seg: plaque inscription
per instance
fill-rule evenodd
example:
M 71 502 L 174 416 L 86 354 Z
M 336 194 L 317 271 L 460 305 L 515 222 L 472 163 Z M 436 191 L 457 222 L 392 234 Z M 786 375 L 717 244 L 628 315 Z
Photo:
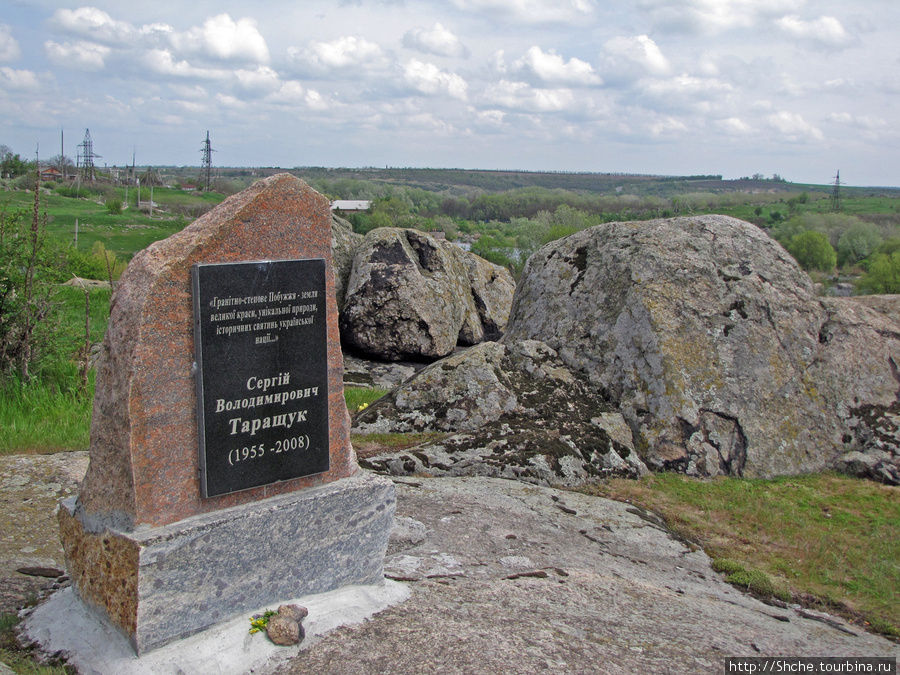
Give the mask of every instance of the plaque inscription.
M 197 377 L 201 493 L 206 498 L 327 471 L 329 467 L 327 359 L 327 328 L 325 314 L 325 263 L 324 259 L 193 265 L 192 271 Z

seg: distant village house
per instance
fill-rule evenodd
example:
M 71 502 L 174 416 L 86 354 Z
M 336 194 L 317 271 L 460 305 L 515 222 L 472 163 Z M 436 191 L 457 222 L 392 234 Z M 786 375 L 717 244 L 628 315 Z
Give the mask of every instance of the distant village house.
M 41 168 L 40 178 L 42 182 L 47 181 L 56 181 L 58 182 L 62 180 L 63 176 L 62 172 L 56 166 L 47 166 Z
M 345 213 L 365 212 L 371 207 L 371 200 L 334 200 L 331 204 L 332 211 L 338 211 Z

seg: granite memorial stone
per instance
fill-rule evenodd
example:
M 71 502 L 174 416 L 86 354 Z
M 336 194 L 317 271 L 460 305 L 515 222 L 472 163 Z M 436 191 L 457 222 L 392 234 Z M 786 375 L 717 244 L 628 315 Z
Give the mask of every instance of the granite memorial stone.
M 343 397 L 341 356 L 331 252 L 329 201 L 296 178 L 283 173 L 264 180 L 234 196 L 180 232 L 136 254 L 113 295 L 109 325 L 99 361 L 91 433 L 90 464 L 78 498 L 63 501 L 59 513 L 60 533 L 74 590 L 85 605 L 125 635 L 139 654 L 264 606 L 352 585 L 383 583 L 383 560 L 396 502 L 391 481 L 360 471 L 349 440 L 349 417 Z

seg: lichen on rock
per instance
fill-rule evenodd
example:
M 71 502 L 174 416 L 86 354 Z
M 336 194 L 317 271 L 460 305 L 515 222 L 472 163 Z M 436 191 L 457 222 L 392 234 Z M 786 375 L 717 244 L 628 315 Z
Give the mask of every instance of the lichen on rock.
M 631 443 L 630 433 L 622 418 L 603 402 L 602 397 L 585 379 L 566 368 L 554 350 L 539 341 L 524 341 L 516 344 L 484 343 L 429 366 L 356 418 L 355 429 L 361 433 L 382 432 L 441 431 L 451 435 L 405 452 L 391 453 L 360 461 L 362 466 L 391 474 L 478 475 L 513 478 L 549 485 L 573 485 L 594 478 L 614 475 L 636 477 L 646 472 Z
M 345 344 L 360 352 L 376 358 L 393 361 L 412 359 L 432 361 L 450 354 L 458 344 L 471 345 L 499 335 L 505 328 L 515 284 L 509 272 L 451 244 L 415 230 L 395 228 L 379 228 L 368 233 L 356 250 L 341 315 L 341 334 Z

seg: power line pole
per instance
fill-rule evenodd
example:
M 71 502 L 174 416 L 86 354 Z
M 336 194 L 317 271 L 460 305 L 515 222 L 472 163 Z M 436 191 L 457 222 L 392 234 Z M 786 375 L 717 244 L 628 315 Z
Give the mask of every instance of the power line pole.
M 206 139 L 204 143 L 204 146 L 201 151 L 203 154 L 201 173 L 205 175 L 205 187 L 206 191 L 209 191 L 211 186 L 212 162 L 212 152 L 215 152 L 211 147 L 209 135 L 209 131 L 207 131 Z
M 94 159 L 102 157 L 93 152 L 91 135 L 89 129 L 86 129 L 84 140 L 78 147 L 78 155 L 77 164 L 80 169 L 80 173 L 84 180 L 93 183 L 96 177 L 95 172 Z
M 839 212 L 841 209 L 840 180 L 839 170 L 832 184 L 834 186 L 831 199 L 831 211 L 835 212 Z

